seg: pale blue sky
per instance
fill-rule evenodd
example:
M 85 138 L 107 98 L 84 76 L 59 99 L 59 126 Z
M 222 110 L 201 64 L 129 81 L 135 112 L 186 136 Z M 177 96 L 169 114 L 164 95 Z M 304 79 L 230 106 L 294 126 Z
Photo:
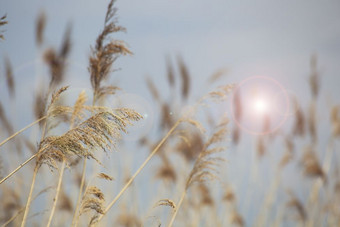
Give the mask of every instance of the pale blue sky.
M 187 0 L 183 1 L 170 1 L 158 0 L 132 1 L 117 1 L 118 13 L 120 24 L 126 27 L 128 32 L 117 37 L 125 39 L 134 53 L 134 57 L 125 57 L 118 61 L 118 66 L 124 69 L 115 75 L 121 82 L 124 89 L 132 91 L 141 89 L 145 74 L 150 74 L 156 77 L 163 77 L 165 69 L 165 56 L 169 55 L 174 58 L 178 54 L 182 55 L 198 85 L 215 71 L 221 68 L 229 68 L 231 81 L 254 75 L 263 75 L 277 78 L 290 89 L 296 89 L 296 84 L 303 87 L 309 68 L 309 58 L 312 53 L 317 53 L 319 57 L 319 62 L 327 82 L 333 83 L 340 68 L 338 63 L 340 59 L 340 3 L 336 1 L 224 1 L 220 0 L 204 1 Z M 107 2 L 102 0 L 96 1 L 6 1 L 2 0 L 0 13 L 8 15 L 9 24 L 5 29 L 6 40 L 0 44 L 1 55 L 8 54 L 15 68 L 30 61 L 38 56 L 34 40 L 34 26 L 38 12 L 44 10 L 48 16 L 46 34 L 47 43 L 55 46 L 60 44 L 66 24 L 70 21 L 73 26 L 72 39 L 73 43 L 72 60 L 86 69 L 89 52 L 89 45 L 94 43 L 95 38 L 102 26 Z M 136 84 L 125 84 L 133 78 Z M 87 79 L 87 74 L 81 77 Z M 31 77 L 27 74 L 25 78 Z

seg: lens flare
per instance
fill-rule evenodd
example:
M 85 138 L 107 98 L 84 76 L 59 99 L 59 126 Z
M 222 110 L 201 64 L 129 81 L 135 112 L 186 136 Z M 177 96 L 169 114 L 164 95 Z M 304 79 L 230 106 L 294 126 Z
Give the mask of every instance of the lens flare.
M 231 105 L 231 110 L 234 121 L 237 125 L 240 128 L 248 133 L 256 135 L 262 135 L 272 133 L 278 130 L 283 125 L 287 118 L 289 111 L 289 99 L 286 90 L 279 82 L 269 77 L 259 76 L 254 76 L 246 79 L 240 82 L 234 90 Z M 282 95 L 278 96 L 278 91 Z
M 259 114 L 263 114 L 267 112 L 268 112 L 268 107 L 269 109 L 267 101 L 263 98 L 257 98 L 254 102 L 253 107 L 255 112 Z

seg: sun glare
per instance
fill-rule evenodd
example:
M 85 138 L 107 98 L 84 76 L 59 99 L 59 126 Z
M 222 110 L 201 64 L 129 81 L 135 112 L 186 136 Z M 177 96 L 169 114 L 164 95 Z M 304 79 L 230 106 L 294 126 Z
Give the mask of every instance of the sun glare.
M 231 104 L 232 116 L 237 126 L 248 133 L 256 135 L 262 135 L 272 133 L 279 129 L 284 123 L 287 120 L 289 108 L 289 98 L 287 92 L 281 84 L 272 78 L 263 76 L 256 76 L 252 77 L 249 77 L 240 82 L 234 91 Z
M 254 111 L 259 114 L 264 114 L 268 112 L 268 104 L 267 100 L 266 100 L 263 98 L 256 98 L 254 101 Z

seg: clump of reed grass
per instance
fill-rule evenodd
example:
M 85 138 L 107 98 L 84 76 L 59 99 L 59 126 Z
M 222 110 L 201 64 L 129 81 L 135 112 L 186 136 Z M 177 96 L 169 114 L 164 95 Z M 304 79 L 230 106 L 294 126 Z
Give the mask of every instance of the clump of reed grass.
M 179 209 L 183 201 L 188 189 L 192 186 L 197 183 L 202 184 L 217 178 L 217 171 L 216 167 L 219 162 L 223 161 L 223 159 L 214 155 L 218 154 L 227 148 L 217 145 L 222 142 L 225 141 L 227 133 L 227 128 L 228 120 L 224 120 L 223 122 L 219 124 L 214 133 L 205 143 L 202 150 L 197 158 L 191 171 L 188 176 L 186 181 L 184 190 L 178 203 L 177 204 L 177 208 L 172 217 L 170 221 L 168 227 L 172 226 Z
M 88 98 L 84 91 L 80 93 L 73 107 L 63 105 L 59 98 L 68 88 L 63 87 L 54 93 L 55 88 L 61 85 L 65 78 L 67 67 L 67 60 L 71 50 L 71 27 L 67 28 L 60 48 L 50 47 L 44 51 L 43 58 L 49 69 L 49 86 L 42 85 L 37 93 L 34 106 L 36 121 L 16 132 L 5 107 L 0 105 L 0 120 L 2 128 L 1 134 L 10 134 L 8 138 L 1 142 L 0 147 L 17 136 L 23 131 L 37 123 L 41 123 L 41 138 L 38 142 L 38 147 L 25 136 L 19 137 L 12 144 L 24 144 L 33 155 L 19 166 L 15 170 L 0 181 L 0 185 L 30 161 L 37 157 L 31 187 L 26 206 L 22 205 L 21 179 L 15 179 L 18 186 L 1 185 L 1 208 L 6 212 L 0 213 L 1 219 L 6 225 L 10 224 L 19 225 L 18 221 L 23 216 L 22 226 L 31 216 L 28 214 L 31 202 L 38 196 L 32 196 L 38 169 L 43 165 L 49 166 L 51 170 L 58 170 L 59 174 L 51 211 L 47 227 L 51 224 L 56 206 L 61 212 L 74 213 L 75 219 L 71 226 L 77 226 L 80 218 L 89 219 L 89 225 L 100 224 L 100 220 L 105 216 L 109 218 L 108 212 L 132 183 L 141 171 L 155 154 L 159 154 L 160 163 L 155 172 L 155 177 L 168 183 L 165 187 L 172 192 L 184 180 L 183 190 L 178 203 L 168 199 L 158 200 L 155 207 L 171 207 L 170 227 L 180 209 L 184 209 L 183 202 L 190 190 L 196 189 L 198 204 L 190 203 L 192 212 L 199 212 L 200 208 L 206 206 L 215 212 L 220 206 L 209 186 L 209 181 L 218 178 L 218 164 L 222 161 L 218 153 L 226 148 L 219 145 L 227 136 L 227 123 L 215 128 L 215 119 L 211 119 L 212 123 L 202 124 L 192 116 L 199 106 L 207 110 L 212 101 L 226 100 L 233 85 L 223 86 L 200 99 L 197 104 L 184 115 L 178 113 L 191 98 L 194 82 L 183 59 L 178 56 L 176 63 L 177 68 L 173 67 L 170 58 L 166 59 L 166 76 L 171 95 L 164 97 L 161 89 L 148 77 L 147 84 L 151 94 L 157 104 L 161 114 L 158 131 L 161 136 L 156 138 L 154 143 L 149 136 L 140 141 L 150 149 L 150 154 L 134 174 L 130 174 L 129 168 L 123 172 L 124 186 L 111 203 L 106 204 L 104 197 L 108 197 L 104 190 L 99 189 L 100 186 L 87 184 L 86 167 L 86 160 L 93 159 L 95 165 L 101 164 L 101 154 L 106 154 L 117 149 L 119 139 L 123 133 L 127 133 L 127 126 L 141 119 L 141 115 L 133 110 L 123 108 L 113 109 L 97 105 L 109 95 L 114 95 L 119 89 L 116 85 L 104 83 L 117 68 L 114 64 L 119 56 L 132 54 L 125 42 L 109 37 L 117 32 L 125 32 L 125 28 L 117 24 L 116 9 L 113 0 L 108 5 L 103 28 L 91 50 L 88 69 L 93 90 L 92 106 L 86 105 Z M 328 151 L 324 162 L 317 146 L 319 128 L 317 99 L 320 94 L 320 75 L 317 65 L 317 56 L 313 55 L 310 60 L 311 69 L 309 81 L 312 98 L 307 110 L 294 99 L 295 111 L 293 129 L 290 135 L 280 134 L 284 140 L 284 153 L 278 164 L 282 174 L 288 163 L 294 162 L 300 141 L 307 135 L 311 138 L 311 145 L 307 147 L 299 160 L 304 174 L 314 180 L 316 192 L 323 195 L 315 198 L 313 203 L 305 205 L 292 192 L 286 206 L 303 225 L 308 220 L 313 221 L 327 216 L 327 224 L 338 226 L 339 179 L 337 175 L 332 176 L 328 170 L 337 171 L 338 161 L 334 155 L 331 163 L 327 165 Z M 236 205 L 236 193 L 229 186 L 223 193 L 222 200 L 230 206 L 229 221 L 231 225 L 244 226 L 248 220 L 243 218 Z M 137 214 L 131 212 L 129 207 L 120 207 L 114 225 L 140 226 L 141 222 Z M 75 176 L 74 182 L 79 192 L 79 201 L 74 203 L 64 185 L 69 184 L 62 177 L 67 166 Z M 332 148 L 336 149 L 336 140 L 340 133 L 339 106 L 334 106 L 331 112 L 332 137 L 330 142 L 335 144 Z M 5 63 L 6 84 L 11 99 L 15 99 L 16 90 L 12 67 L 7 57 Z M 42 12 L 36 20 L 36 44 L 40 49 L 44 41 L 44 32 L 46 25 L 46 15 Z M 235 92 L 232 100 L 235 120 L 242 121 L 242 98 L 240 92 Z M 261 135 L 255 148 L 259 156 L 264 157 L 270 149 L 270 141 Z M 235 146 L 241 144 L 242 131 L 236 125 L 232 132 L 232 140 Z M 58 126 L 61 120 L 71 127 L 62 134 L 54 135 L 52 129 Z M 106 173 L 93 171 L 97 178 L 108 181 L 114 181 L 113 177 Z M 224 72 L 219 71 L 210 78 L 210 82 L 216 82 Z M 330 183 L 321 191 L 316 183 L 321 182 L 319 178 Z M 82 173 L 77 172 L 77 165 L 82 159 L 84 163 Z M 207 140 L 205 132 L 216 128 L 215 133 Z M 263 127 L 266 132 L 270 127 L 270 118 L 267 118 Z M 191 171 L 187 176 L 180 171 L 186 168 L 193 166 Z M 0 26 L 7 24 L 5 16 L 0 19 Z M 157 217 L 153 216 L 160 227 L 162 221 Z M 330 202 L 323 208 L 323 198 Z M 268 198 L 273 199 L 273 192 L 269 191 Z M 277 187 L 281 186 L 279 180 L 275 180 Z M 202 225 L 211 224 L 212 218 Z M 7 163 L 3 166 L 0 170 L 6 170 Z M 195 127 L 188 127 L 182 123 L 190 124 Z M 5 39 L 1 30 L 0 39 Z M 199 217 L 194 224 L 202 221 Z M 299 185 L 304 185 L 305 177 Z
M 70 130 L 63 135 L 59 136 L 51 136 L 46 138 L 40 143 L 39 150 L 41 154 L 37 163 L 46 164 L 52 168 L 56 168 L 56 162 L 60 162 L 65 158 L 67 159 L 71 156 L 78 156 L 86 158 L 90 158 L 98 161 L 95 156 L 94 152 L 100 150 L 106 152 L 115 148 L 117 141 L 121 137 L 120 132 L 126 132 L 125 126 L 132 124 L 133 121 L 137 121 L 141 119 L 141 115 L 130 109 L 119 109 L 110 111 L 101 112 L 88 119 L 75 128 Z

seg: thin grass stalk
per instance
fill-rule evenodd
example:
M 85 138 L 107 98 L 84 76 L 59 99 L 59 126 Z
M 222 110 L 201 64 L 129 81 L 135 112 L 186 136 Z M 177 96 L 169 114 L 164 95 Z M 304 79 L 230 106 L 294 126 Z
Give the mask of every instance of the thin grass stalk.
M 177 215 L 179 208 L 180 208 L 186 194 L 186 190 L 184 190 L 178 203 L 175 211 L 172 216 L 172 217 L 168 225 L 168 227 L 172 227 L 174 221 Z
M 21 227 L 24 227 L 26 222 L 27 217 L 29 210 L 32 198 L 32 196 L 36 179 L 36 177 L 39 167 L 38 163 L 36 163 L 34 170 L 33 177 L 31 185 L 29 194 L 26 205 L 25 211 L 21 225 Z M 47 125 L 47 121 L 45 121 L 44 124 L 41 137 L 41 142 L 45 136 L 46 129 Z M 38 153 L 39 155 L 39 150 L 35 155 L 36 157 Z
M 36 153 L 29 158 L 18 166 L 18 167 L 5 177 L 4 178 L 0 180 L 0 184 L 1 184 L 13 175 L 19 170 L 23 167 L 29 162 L 33 159 L 38 155 L 38 152 Z
M 2 223 L 1 227 L 5 227 L 6 226 L 19 216 L 25 209 L 25 207 L 23 207 L 19 209 L 18 212 L 7 221 L 3 224 Z M 34 200 L 42 193 L 42 192 L 47 191 L 45 190 L 49 188 L 47 188 L 41 191 L 36 195 L 31 199 Z
M 31 185 L 29 195 L 28 197 L 26 206 L 25 211 L 21 225 L 21 227 L 24 227 L 25 226 L 27 217 L 31 202 L 34 186 L 36 178 L 36 177 L 39 167 L 37 164 L 34 169 L 32 182 Z
M 86 169 L 87 163 L 87 158 L 84 158 L 83 164 L 83 168 L 82 173 L 81 182 L 78 194 L 78 198 L 77 199 L 75 211 L 72 220 L 72 226 L 77 226 L 78 224 L 79 218 L 78 211 L 79 213 L 79 208 L 81 201 L 83 189 L 85 182 Z M 96 101 L 95 92 L 93 95 L 92 106 L 95 106 Z
M 157 152 L 159 149 L 173 132 L 178 126 L 182 121 L 181 119 L 179 120 L 178 120 L 163 138 L 160 142 L 153 150 L 149 155 L 147 158 L 134 174 L 125 185 L 118 194 L 113 200 L 107 207 L 104 211 L 104 214 L 100 215 L 96 223 L 100 223 L 99 222 L 106 214 L 109 210 L 117 201 L 120 197 L 126 190 L 129 187 L 136 177 L 146 165 L 150 160 Z M 93 224 L 90 226 L 94 226 L 96 224 Z
M 28 159 L 22 163 L 14 170 L 5 177 L 2 180 L 1 178 L 0 184 L 1 184 L 9 178 L 24 166 L 29 162 L 36 157 L 38 153 L 37 153 L 33 155 Z
M 45 117 L 42 117 L 39 119 L 31 123 L 25 127 L 15 133 L 9 137 L 5 139 L 5 140 L 0 143 L 0 147 L 6 143 L 10 140 L 12 139 L 27 129 L 33 126 L 43 120 L 47 118 L 47 116 L 43 116 Z
M 256 225 L 257 226 L 259 227 L 264 226 L 269 223 L 266 223 L 268 218 L 270 218 L 270 212 L 275 199 L 276 194 L 277 196 L 277 191 L 280 184 L 281 178 L 280 179 L 281 176 L 279 172 L 277 172 L 275 177 L 272 181 L 269 187 L 268 193 L 266 195 L 260 212 L 258 218 Z
M 16 218 L 24 211 L 25 207 L 21 208 L 17 213 L 17 214 L 13 216 L 7 221 L 3 224 L 2 223 L 1 227 L 5 227 L 6 226 L 10 223 Z
M 81 201 L 82 195 L 82 190 L 84 186 L 85 180 L 85 174 L 86 170 L 87 160 L 88 159 L 84 158 L 82 174 L 81 182 L 79 190 L 78 197 L 75 210 L 72 221 L 72 226 L 76 226 L 78 225 L 79 217 L 78 213 L 79 211 L 79 206 Z
M 57 203 L 60 191 L 64 171 L 66 162 L 65 158 L 64 158 L 62 163 L 60 172 L 58 181 L 58 185 L 56 190 L 56 194 L 54 200 L 51 213 L 48 221 L 47 226 L 48 227 L 51 225 L 52 219 L 54 215 L 55 210 Z
M 52 219 L 54 215 L 55 210 L 57 203 L 60 191 L 62 180 L 64 172 L 66 161 L 66 159 L 64 158 L 61 166 L 61 170 L 59 176 L 58 183 L 56 191 L 56 193 L 53 204 L 52 209 L 48 222 L 47 227 L 49 227 L 51 223 Z M 73 127 L 73 123 L 71 123 L 70 128 L 71 130 Z

